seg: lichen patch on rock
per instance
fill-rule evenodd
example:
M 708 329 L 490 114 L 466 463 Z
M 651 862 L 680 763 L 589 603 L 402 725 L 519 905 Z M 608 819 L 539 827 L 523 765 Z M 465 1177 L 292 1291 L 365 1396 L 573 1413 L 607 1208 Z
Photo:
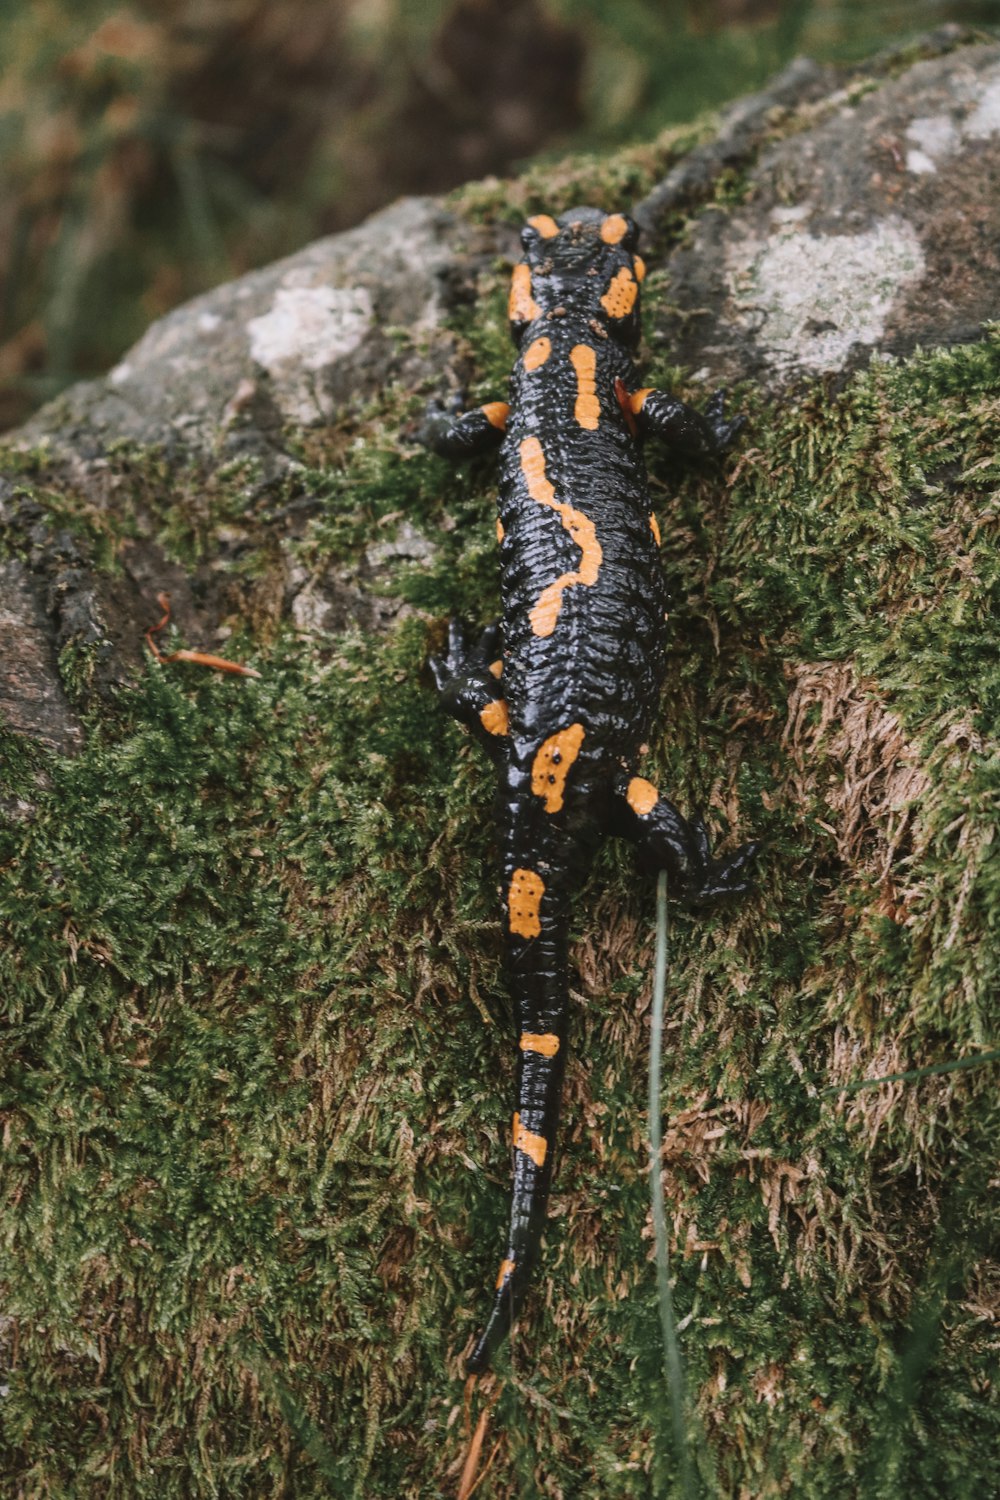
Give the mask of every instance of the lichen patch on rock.
M 917 60 L 863 88 L 834 89 L 820 99 L 805 100 L 746 143 L 736 168 L 717 180 L 715 201 L 706 202 L 668 258 L 669 303 L 659 312 L 657 333 L 676 363 L 703 371 L 710 382 L 754 377 L 776 386 L 796 376 L 863 367 L 874 349 L 894 356 L 977 337 L 983 323 L 996 317 L 994 288 L 1000 268 L 1000 203 L 994 187 L 1000 172 L 1000 45 L 984 41 Z
M 952 110 L 925 116 L 915 117 L 906 129 L 905 135 L 910 147 L 906 155 L 906 170 L 917 175 L 934 173 L 967 142 L 987 139 L 1000 132 L 1000 68 L 971 79 L 956 78 Z
M 279 287 L 270 310 L 247 325 L 252 357 L 272 373 L 277 373 L 286 362 L 293 360 L 307 369 L 316 369 L 331 358 L 355 348 L 371 325 L 373 314 L 372 297 L 365 288 L 301 287 Z
M 295 286 L 279 286 L 269 310 L 246 325 L 251 357 L 278 382 L 278 404 L 288 420 L 307 424 L 326 414 L 322 393 L 310 375 L 357 348 L 372 326 L 375 312 L 371 294 L 365 287 Z
M 762 245 L 752 241 L 733 246 L 730 261 L 730 286 L 738 316 L 756 328 L 757 343 L 767 350 L 776 365 L 791 365 L 818 372 L 841 370 L 855 344 L 877 345 L 901 290 L 921 278 L 926 264 L 916 232 L 904 219 L 887 219 L 858 234 L 814 235 L 783 227 Z
M 1000 67 L 989 74 L 985 75 L 981 81 L 982 85 L 978 102 L 973 112 L 966 122 L 963 134 L 968 138 L 984 138 L 1000 133 Z
M 183 450 L 184 456 L 256 457 L 273 469 L 288 435 L 328 421 L 336 411 L 401 378 L 410 382 L 439 367 L 441 358 L 401 346 L 385 334 L 388 328 L 431 331 L 441 321 L 446 301 L 443 273 L 454 261 L 453 217 L 433 199 L 409 198 L 389 207 L 353 231 L 316 241 L 293 256 L 243 276 L 177 308 L 155 322 L 105 379 L 73 387 L 32 419 L 12 440 L 26 448 L 45 440 L 54 454 L 75 455 L 74 433 L 85 431 L 88 452 L 126 441 Z M 264 369 L 256 400 L 241 411 L 238 430 L 226 432 L 235 393 Z

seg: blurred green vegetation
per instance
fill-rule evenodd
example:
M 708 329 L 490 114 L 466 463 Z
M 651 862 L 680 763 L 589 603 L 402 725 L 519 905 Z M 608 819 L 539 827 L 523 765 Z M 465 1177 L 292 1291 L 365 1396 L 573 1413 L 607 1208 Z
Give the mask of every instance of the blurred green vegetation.
M 488 172 L 502 172 L 543 148 L 599 147 L 646 136 L 755 87 L 798 52 L 846 61 L 946 20 L 1000 22 L 1000 0 L 914 0 L 908 5 L 877 5 L 858 0 L 429 0 L 171 0 L 123 5 L 112 0 L 0 1 L 0 430 L 78 377 L 102 373 L 152 319 L 197 292 L 352 222 L 402 192 L 437 192 Z
M 797 53 L 846 62 L 949 19 L 984 25 L 1000 21 L 1000 0 L 912 0 L 908 5 L 849 0 L 382 0 L 70 0 L 0 1 L 0 428 L 13 424 L 71 380 L 105 370 L 154 317 L 202 289 L 351 223 L 402 192 L 439 191 L 487 173 L 503 172 L 541 150 L 606 146 L 646 137 L 758 85 Z

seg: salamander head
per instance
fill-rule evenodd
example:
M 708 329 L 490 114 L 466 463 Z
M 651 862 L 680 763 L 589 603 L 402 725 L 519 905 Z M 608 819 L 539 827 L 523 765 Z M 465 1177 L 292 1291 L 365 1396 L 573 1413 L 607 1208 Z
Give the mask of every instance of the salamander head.
M 521 233 L 524 254 L 513 274 L 508 313 L 515 342 L 520 343 L 528 327 L 538 319 L 549 319 L 569 313 L 597 320 L 615 340 L 632 349 L 640 337 L 640 286 L 646 267 L 636 252 L 639 230 L 633 220 L 623 213 L 605 214 L 596 208 L 580 207 L 554 217 L 542 214 L 530 218 Z

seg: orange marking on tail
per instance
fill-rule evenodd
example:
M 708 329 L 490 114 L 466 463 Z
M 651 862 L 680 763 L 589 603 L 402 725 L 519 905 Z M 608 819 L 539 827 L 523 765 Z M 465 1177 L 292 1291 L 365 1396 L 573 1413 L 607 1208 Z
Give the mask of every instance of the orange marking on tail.
M 547 1143 L 544 1137 L 528 1130 L 521 1125 L 519 1113 L 515 1113 L 513 1120 L 513 1146 L 528 1156 L 538 1168 L 543 1166 L 546 1158 L 547 1150 Z
M 569 771 L 577 758 L 585 735 L 583 724 L 575 723 L 544 740 L 535 755 L 532 766 L 532 792 L 544 799 L 546 812 L 554 814 L 563 808 L 566 782 Z
M 545 472 L 545 456 L 540 442 L 535 436 L 522 441 L 519 449 L 522 472 L 525 478 L 530 497 L 539 503 L 556 508 L 555 491 Z
M 503 667 L 503 663 L 502 659 L 498 659 L 489 666 L 489 671 L 495 678 L 499 679 L 502 675 Z
M 513 1272 L 515 1268 L 515 1261 L 506 1257 L 501 1263 L 495 1285 L 497 1290 L 501 1289 L 505 1282 Z
M 537 1034 L 533 1033 L 522 1033 L 519 1042 L 519 1047 L 522 1052 L 531 1052 L 550 1058 L 556 1055 L 560 1046 L 560 1041 L 558 1036 L 552 1033 Z
M 534 340 L 525 351 L 523 357 L 523 364 L 526 371 L 532 372 L 544 364 L 548 359 L 551 353 L 551 341 L 546 337 L 542 336 Z
M 498 543 L 502 543 L 505 534 L 505 530 L 501 521 L 498 517 L 496 523 L 496 534 Z
M 657 545 L 662 546 L 660 530 L 656 516 L 651 513 L 649 519 L 650 528 Z
M 541 933 L 540 904 L 545 888 L 544 882 L 536 872 L 520 867 L 513 872 L 508 895 L 509 928 L 512 933 L 526 939 L 537 937 Z

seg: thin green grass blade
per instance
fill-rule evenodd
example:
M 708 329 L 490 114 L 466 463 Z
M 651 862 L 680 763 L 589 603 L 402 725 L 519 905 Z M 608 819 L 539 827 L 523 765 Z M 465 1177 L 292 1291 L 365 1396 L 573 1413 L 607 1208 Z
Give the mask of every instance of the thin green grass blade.
M 917 1069 L 858 1081 L 854 1083 L 830 1087 L 823 1091 L 827 1094 L 849 1094 L 890 1082 L 913 1082 L 929 1076 L 978 1067 L 1000 1061 L 1000 1048 L 971 1056 L 931 1065 Z
M 660 1102 L 661 1084 L 661 1064 L 668 947 L 667 875 L 660 871 L 657 888 L 657 936 L 655 960 L 649 1074 L 649 1111 L 651 1199 L 654 1230 L 658 1301 L 664 1347 L 664 1368 L 675 1445 L 680 1468 L 681 1487 L 685 1500 L 696 1500 L 696 1488 L 688 1441 L 684 1381 L 669 1275 L 668 1237 L 660 1167 L 662 1143 Z
M 263 1386 L 276 1401 L 285 1422 L 299 1447 L 307 1453 L 330 1486 L 331 1500 L 336 1496 L 349 1497 L 356 1493 L 353 1487 L 345 1487 L 334 1454 L 322 1433 L 299 1401 L 279 1369 L 286 1366 L 287 1361 L 274 1334 L 266 1331 L 260 1341 L 253 1339 L 241 1342 L 241 1350 L 244 1360 L 254 1371 Z

